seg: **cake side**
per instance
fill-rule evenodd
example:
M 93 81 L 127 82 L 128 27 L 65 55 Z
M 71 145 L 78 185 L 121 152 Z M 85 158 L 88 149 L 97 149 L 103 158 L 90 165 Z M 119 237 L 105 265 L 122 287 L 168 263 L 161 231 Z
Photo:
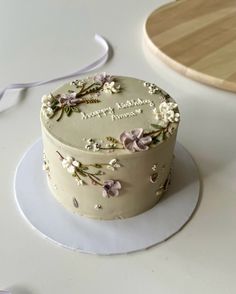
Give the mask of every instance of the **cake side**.
M 68 209 L 76 213 L 93 218 L 105 219 L 124 218 L 136 215 L 143 212 L 152 207 L 156 204 L 165 190 L 172 162 L 172 156 L 175 143 L 176 134 L 155 148 L 146 151 L 129 154 L 110 154 L 84 153 L 77 149 L 62 144 L 44 133 L 43 134 L 44 149 L 47 155 L 47 161 L 50 168 L 49 175 L 49 185 L 56 199 Z M 98 184 L 93 182 L 89 176 L 84 176 L 79 172 L 80 180 L 68 171 L 69 166 L 63 169 L 61 157 L 57 154 L 69 156 L 78 161 L 85 166 L 89 166 L 89 169 L 84 171 L 97 175 L 95 180 Z M 115 183 L 119 182 L 120 186 L 110 187 L 104 191 L 105 183 L 111 180 Z M 114 164 L 110 164 L 113 160 Z
M 85 94 L 81 90 L 89 87 L 93 90 L 95 78 L 93 77 L 81 82 L 77 80 L 60 88 L 44 98 L 41 113 L 41 120 L 44 149 L 44 168 L 47 172 L 49 186 L 56 199 L 70 211 L 93 218 L 102 219 L 127 218 L 142 213 L 156 204 L 167 187 L 179 121 L 179 113 L 177 105 L 169 95 L 155 85 L 131 78 L 123 77 L 117 77 L 111 81 L 106 81 L 108 75 L 102 74 L 105 82 L 95 83 L 98 90 Z M 82 102 L 85 98 L 87 102 Z

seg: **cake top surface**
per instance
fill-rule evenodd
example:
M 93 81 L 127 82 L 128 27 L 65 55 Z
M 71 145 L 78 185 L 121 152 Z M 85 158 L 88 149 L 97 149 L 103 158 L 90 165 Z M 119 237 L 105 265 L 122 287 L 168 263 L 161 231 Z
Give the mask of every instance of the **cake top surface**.
M 49 94 L 42 97 L 41 122 L 48 133 L 54 138 L 58 140 L 62 143 L 85 151 L 94 152 L 105 152 L 109 151 L 126 152 L 136 152 L 146 150 L 162 142 L 173 134 L 177 128 L 180 117 L 178 107 L 172 98 L 164 91 L 154 84 L 133 78 L 120 76 L 110 76 L 105 73 L 101 73 L 81 80 L 75 80 L 66 84 Z

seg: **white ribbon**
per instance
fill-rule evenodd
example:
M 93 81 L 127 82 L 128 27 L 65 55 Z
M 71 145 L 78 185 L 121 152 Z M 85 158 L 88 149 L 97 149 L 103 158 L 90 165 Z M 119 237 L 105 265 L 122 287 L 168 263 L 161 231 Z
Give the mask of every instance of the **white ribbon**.
M 54 78 L 47 80 L 38 81 L 26 83 L 18 83 L 10 84 L 0 91 L 0 101 L 3 96 L 7 90 L 16 89 L 24 89 L 38 86 L 47 84 L 53 82 L 62 80 L 68 78 L 72 78 L 72 77 L 87 73 L 100 67 L 104 64 L 105 64 L 109 56 L 109 46 L 107 41 L 101 36 L 97 34 L 95 34 L 95 40 L 102 46 L 104 51 L 100 57 L 88 65 L 80 69 L 66 75 Z

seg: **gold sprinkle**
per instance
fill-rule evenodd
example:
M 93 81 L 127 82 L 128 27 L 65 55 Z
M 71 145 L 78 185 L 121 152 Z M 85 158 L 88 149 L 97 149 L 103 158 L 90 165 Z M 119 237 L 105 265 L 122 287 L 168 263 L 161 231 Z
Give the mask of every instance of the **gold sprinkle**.
M 102 205 L 101 204 L 97 204 L 93 207 L 98 210 L 102 209 Z

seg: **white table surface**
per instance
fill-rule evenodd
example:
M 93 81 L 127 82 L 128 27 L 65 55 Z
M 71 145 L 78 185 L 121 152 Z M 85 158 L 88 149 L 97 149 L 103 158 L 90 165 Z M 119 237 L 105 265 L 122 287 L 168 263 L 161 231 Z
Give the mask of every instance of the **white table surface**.
M 186 227 L 167 242 L 146 251 L 127 255 L 104 257 L 84 254 L 63 249 L 44 239 L 34 232 L 21 216 L 16 207 L 13 190 L 13 178 L 16 165 L 24 152 L 40 135 L 39 112 L 41 96 L 60 84 L 56 83 L 21 92 L 15 91 L 9 92 L 0 104 L 0 108 L 13 104 L 12 108 L 0 113 L 0 259 L 0 290 L 9 289 L 15 294 L 112 293 L 150 293 L 181 294 L 218 293 L 231 294 L 236 292 L 235 280 L 236 264 L 236 138 L 235 134 L 236 116 L 236 95 L 194 82 L 176 73 L 153 57 L 143 44 L 143 24 L 149 13 L 159 5 L 168 1 L 149 0 L 109 1 L 63 0 L 59 1 L 51 0 L 0 0 L 0 88 L 11 82 L 24 82 L 57 76 L 78 68 L 92 60 L 101 53 L 101 48 L 93 41 L 94 32 L 102 34 L 111 42 L 114 50 L 114 57 L 102 68 L 110 73 L 134 76 L 157 83 L 175 97 L 181 109 L 182 119 L 178 139 L 192 154 L 198 164 L 203 184 L 201 203 L 194 217 Z

